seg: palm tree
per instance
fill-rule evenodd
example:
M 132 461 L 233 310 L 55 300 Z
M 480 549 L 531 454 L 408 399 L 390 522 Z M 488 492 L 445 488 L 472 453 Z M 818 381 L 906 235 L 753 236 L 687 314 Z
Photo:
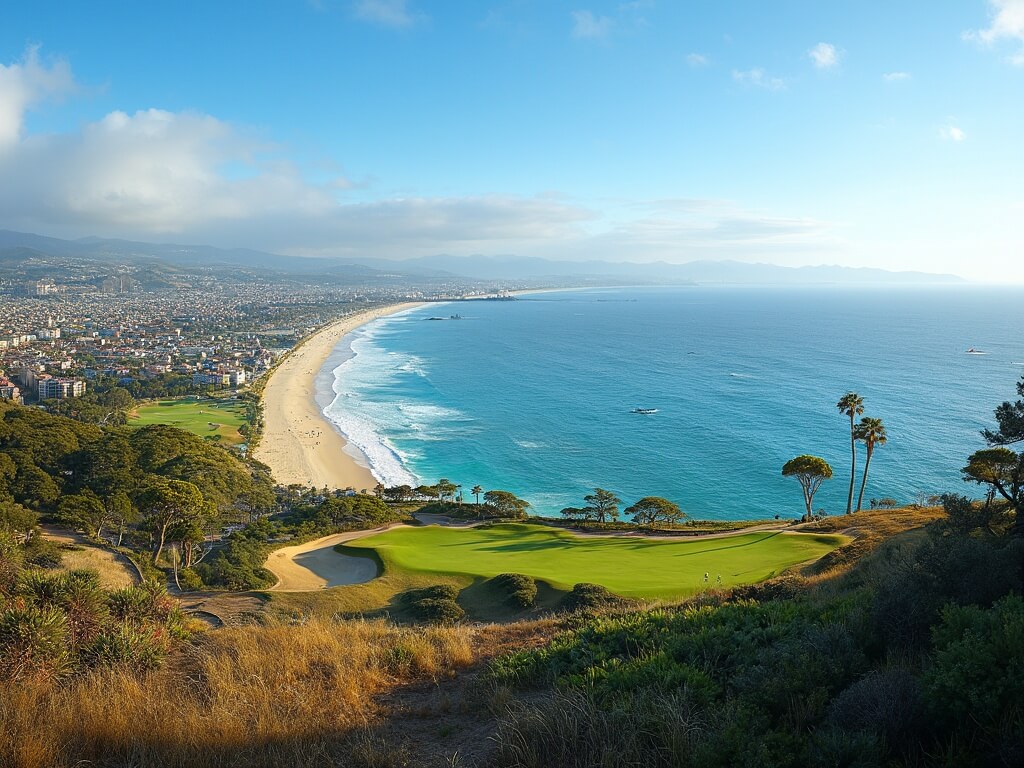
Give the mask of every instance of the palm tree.
M 847 509 L 846 513 L 850 514 L 853 509 L 853 498 L 856 470 L 856 452 L 855 417 L 864 414 L 863 400 L 857 393 L 849 392 L 837 402 L 837 408 L 850 419 L 850 431 L 851 453 L 852 460 Z
M 887 437 L 885 427 L 881 419 L 876 418 L 864 417 L 857 426 L 855 432 L 855 438 L 865 443 L 866 449 L 866 456 L 863 477 L 858 499 L 856 511 L 860 511 L 866 485 L 871 457 L 876 446 L 886 445 Z
M 482 486 L 476 485 L 470 490 L 471 494 L 475 496 L 477 507 L 480 503 L 480 495 L 483 491 Z

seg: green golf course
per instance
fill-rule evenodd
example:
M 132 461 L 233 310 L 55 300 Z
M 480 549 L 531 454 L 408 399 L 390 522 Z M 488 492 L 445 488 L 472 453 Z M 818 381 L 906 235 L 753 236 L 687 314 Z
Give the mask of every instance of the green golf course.
M 620 596 L 650 599 L 682 597 L 709 588 L 754 583 L 778 574 L 792 566 L 819 558 L 849 540 L 845 536 L 792 533 L 773 530 L 691 540 L 604 536 L 582 536 L 550 527 L 517 522 L 472 528 L 429 526 L 420 528 L 402 527 L 340 545 L 337 551 L 374 549 L 383 562 L 385 574 L 403 571 L 421 574 L 458 575 L 484 579 L 508 572 L 521 573 L 565 590 L 580 582 L 599 583 Z
M 133 426 L 144 426 L 154 424 L 170 425 L 203 437 L 214 437 L 229 445 L 236 445 L 245 441 L 238 429 L 245 423 L 245 405 L 237 400 L 206 398 L 200 400 L 189 398 L 164 400 L 145 404 L 138 407 L 128 423 Z

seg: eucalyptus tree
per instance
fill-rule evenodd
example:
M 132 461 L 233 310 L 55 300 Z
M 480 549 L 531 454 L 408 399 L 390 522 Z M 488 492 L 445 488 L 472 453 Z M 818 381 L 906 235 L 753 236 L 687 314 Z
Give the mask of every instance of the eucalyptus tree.
M 500 517 L 519 518 L 526 517 L 528 508 L 532 505 L 508 491 L 500 490 L 489 490 L 484 495 L 485 504 L 493 509 L 496 516 Z
M 631 515 L 634 522 L 639 524 L 674 523 L 685 517 L 685 513 L 680 509 L 678 505 L 664 498 L 651 496 L 643 498 L 624 510 L 626 514 Z
M 887 436 L 885 427 L 881 419 L 868 417 L 863 417 L 855 430 L 855 438 L 864 443 L 866 448 L 865 457 L 865 463 L 862 481 L 858 497 L 856 512 L 861 510 L 871 459 L 875 448 L 886 444 Z
M 796 478 L 802 488 L 806 510 L 805 519 L 810 520 L 813 514 L 813 499 L 824 480 L 831 479 L 833 473 L 832 468 L 823 458 L 811 455 L 801 455 L 790 460 L 782 467 L 782 476 Z
M 584 497 L 589 515 L 599 522 L 605 522 L 609 519 L 617 520 L 619 513 L 618 505 L 623 502 L 612 492 L 599 488 L 595 488 L 594 493 Z
M 863 400 L 857 393 L 851 391 L 845 394 L 838 402 L 836 407 L 845 415 L 849 417 L 850 423 L 851 469 L 850 480 L 846 513 L 850 514 L 853 509 L 853 500 L 856 472 L 856 449 L 855 418 L 864 413 Z

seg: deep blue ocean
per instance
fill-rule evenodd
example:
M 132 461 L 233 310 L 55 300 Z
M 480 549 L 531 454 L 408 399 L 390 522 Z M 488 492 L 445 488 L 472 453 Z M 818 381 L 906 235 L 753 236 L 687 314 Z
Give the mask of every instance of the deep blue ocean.
M 598 486 L 615 491 L 627 505 L 645 495 L 665 496 L 699 519 L 789 517 L 803 512 L 797 482 L 781 477 L 781 466 L 796 454 L 813 453 L 828 459 L 836 473 L 817 495 L 815 506 L 834 514 L 844 512 L 850 467 L 848 422 L 835 404 L 850 389 L 864 397 L 867 414 L 884 420 L 890 441 L 875 451 L 865 499 L 889 496 L 908 503 L 921 495 L 953 491 L 980 495 L 977 486 L 963 484 L 959 471 L 969 453 L 984 446 L 978 430 L 991 425 L 993 407 L 1015 396 L 1015 383 L 1024 372 L 1024 290 L 974 287 L 907 289 L 682 287 L 611 289 L 532 294 L 514 300 L 436 304 L 373 322 L 343 340 L 320 376 L 327 413 L 385 483 L 433 483 L 443 476 L 461 484 L 468 500 L 471 486 L 510 490 L 531 502 L 536 513 L 553 514 L 565 506 L 582 506 L 582 496 Z M 630 413 L 636 407 L 659 409 L 649 416 Z M 463 319 L 429 320 L 458 313 Z

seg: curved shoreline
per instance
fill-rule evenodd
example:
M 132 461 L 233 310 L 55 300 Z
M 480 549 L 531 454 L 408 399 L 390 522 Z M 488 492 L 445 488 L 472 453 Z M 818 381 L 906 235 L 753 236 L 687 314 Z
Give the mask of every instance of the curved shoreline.
M 421 306 L 419 302 L 407 302 L 368 310 L 335 321 L 307 338 L 285 356 L 270 375 L 262 394 L 264 424 L 262 438 L 253 453 L 255 458 L 269 466 L 275 480 L 284 485 L 297 484 L 338 489 L 352 488 L 356 490 L 372 489 L 377 483 L 364 456 L 346 441 L 338 429 L 324 414 L 316 400 L 316 378 L 324 364 L 344 337 L 366 323 L 376 319 Z

